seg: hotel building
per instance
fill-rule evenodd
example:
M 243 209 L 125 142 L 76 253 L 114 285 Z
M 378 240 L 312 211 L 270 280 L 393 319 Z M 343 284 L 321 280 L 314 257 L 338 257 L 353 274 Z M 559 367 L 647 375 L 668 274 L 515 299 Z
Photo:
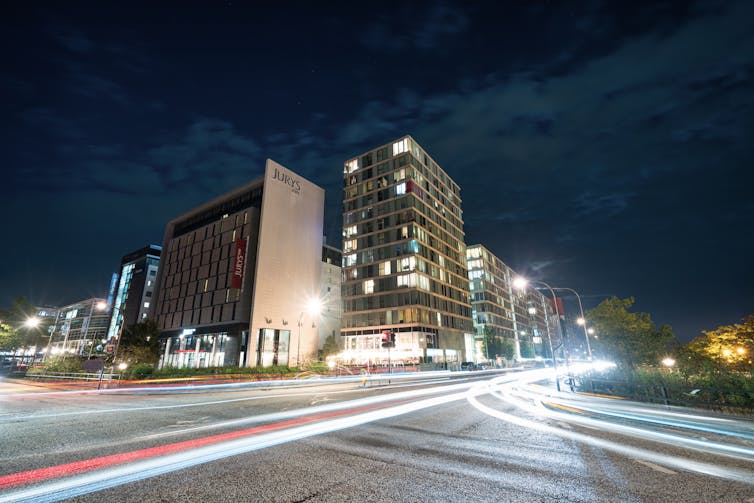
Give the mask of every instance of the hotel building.
M 297 365 L 316 356 L 318 337 L 316 325 L 305 320 L 306 304 L 321 293 L 324 190 L 277 163 L 267 159 L 264 176 L 188 212 L 170 222 L 165 231 L 155 297 L 155 318 L 161 331 L 163 350 L 160 366 L 188 367 Z
M 483 344 L 486 333 L 492 338 L 491 346 L 496 347 L 496 341 L 507 339 L 514 343 L 514 356 L 516 360 L 538 356 L 549 355 L 548 337 L 559 340 L 559 326 L 550 300 L 534 289 L 528 288 L 522 290 L 514 287 L 513 282 L 517 275 L 512 269 L 484 246 L 477 244 L 468 247 L 466 252 L 474 328 L 476 332 L 476 361 L 491 359 L 497 357 L 487 348 L 488 354 L 484 354 Z
M 344 306 L 342 335 L 345 343 L 344 360 L 349 363 L 361 364 L 386 360 L 388 350 L 381 347 L 382 333 L 395 332 L 395 347 L 392 351 L 391 360 L 408 363 L 448 363 L 465 361 L 474 352 L 474 339 L 466 264 L 460 188 L 410 136 L 406 136 L 346 161 L 344 167 L 343 262 L 344 281 L 342 290 Z

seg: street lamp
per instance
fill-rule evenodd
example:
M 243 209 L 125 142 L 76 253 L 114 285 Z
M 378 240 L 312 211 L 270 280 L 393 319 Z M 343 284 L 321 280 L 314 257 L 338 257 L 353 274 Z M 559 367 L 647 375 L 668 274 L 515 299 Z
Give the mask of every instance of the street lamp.
M 125 319 L 123 317 L 123 309 L 118 306 L 111 306 L 105 302 L 101 301 L 96 304 L 95 308 L 100 311 L 104 311 L 109 308 L 115 310 L 121 315 L 120 324 L 118 328 L 118 332 L 115 347 L 113 353 L 113 365 L 115 362 L 120 342 L 122 337 L 123 327 L 125 323 Z
M 558 393 L 560 390 L 560 386 L 557 365 L 557 360 L 554 351 L 550 331 L 549 321 L 546 323 L 547 331 L 547 335 L 548 343 L 552 358 L 555 375 L 556 386 Z M 530 281 L 522 277 L 516 277 L 513 282 L 513 286 L 523 291 L 524 292 Z M 548 287 L 552 293 L 557 316 L 559 317 L 557 302 L 554 292 L 551 287 L 545 283 L 539 282 Z M 545 314 L 548 312 L 545 309 Z
M 41 320 L 35 316 L 29 317 L 24 321 L 23 326 L 29 329 L 37 328 L 40 324 Z M 32 356 L 30 366 L 34 364 L 34 361 L 36 357 L 36 335 L 35 338 L 35 344 L 32 348 Z M 28 342 L 28 332 L 27 335 L 27 344 Z M 30 348 L 26 347 L 27 351 Z M 23 354 L 22 356 L 22 363 L 23 361 Z
M 568 291 L 574 294 L 578 301 L 580 316 L 577 320 L 577 324 L 583 326 L 587 349 L 588 358 L 591 362 L 592 356 L 588 334 L 586 326 L 586 320 L 584 315 L 583 308 L 580 296 L 575 290 L 570 288 L 564 287 L 556 287 L 550 290 L 563 290 Z M 557 302 L 556 307 L 557 309 Z
M 296 362 L 297 367 L 301 368 L 300 361 L 300 356 L 301 334 L 302 322 L 304 314 L 308 313 L 316 317 L 320 312 L 321 308 L 321 302 L 317 299 L 312 299 L 308 301 L 305 307 L 301 312 L 298 321 L 297 355 Z

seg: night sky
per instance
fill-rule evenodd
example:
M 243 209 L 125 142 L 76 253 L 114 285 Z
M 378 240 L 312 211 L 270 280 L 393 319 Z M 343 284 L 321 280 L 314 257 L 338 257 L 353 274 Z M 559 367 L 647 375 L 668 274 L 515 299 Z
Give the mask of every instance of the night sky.
M 683 341 L 754 312 L 754 175 L 754 2 L 509 2 L 346 2 L 208 2 L 162 2 L 16 2 L 4 5 L 0 18 L 2 118 L 0 204 L 0 307 L 23 295 L 36 304 L 61 305 L 92 296 L 104 296 L 122 255 L 151 243 L 160 244 L 166 222 L 213 197 L 262 175 L 265 158 L 271 158 L 327 189 L 325 224 L 328 244 L 341 247 L 342 165 L 346 159 L 410 133 L 461 187 L 467 244 L 482 243 L 517 271 L 555 286 L 577 289 L 590 308 L 609 295 L 636 297 L 636 310 L 649 312 L 658 324 L 669 324 Z

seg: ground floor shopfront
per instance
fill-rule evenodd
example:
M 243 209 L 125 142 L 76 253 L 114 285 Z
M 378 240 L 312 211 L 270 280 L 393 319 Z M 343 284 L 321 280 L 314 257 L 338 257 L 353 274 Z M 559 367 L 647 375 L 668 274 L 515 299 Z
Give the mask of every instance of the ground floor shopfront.
M 159 368 L 167 367 L 182 368 L 201 368 L 231 366 L 246 366 L 247 357 L 248 330 L 232 329 L 213 331 L 207 331 L 200 333 L 195 329 L 184 329 L 178 333 L 163 338 Z M 291 348 L 291 330 L 265 328 L 258 331 L 255 342 L 258 349 L 252 356 L 249 366 L 265 367 L 276 366 L 288 366 L 292 359 L 298 358 L 297 347 Z

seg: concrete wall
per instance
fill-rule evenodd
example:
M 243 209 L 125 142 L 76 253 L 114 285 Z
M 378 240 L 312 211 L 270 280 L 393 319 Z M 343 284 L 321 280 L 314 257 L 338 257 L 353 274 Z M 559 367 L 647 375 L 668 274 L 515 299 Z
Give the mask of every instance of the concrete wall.
M 318 339 L 317 328 L 311 326 L 316 317 L 306 312 L 308 302 L 320 295 L 321 258 L 324 210 L 324 190 L 272 160 L 267 160 L 264 181 L 264 188 L 257 253 L 247 360 L 249 367 L 256 364 L 260 328 L 290 330 L 289 365 L 298 365 L 299 361 L 306 361 L 316 357 Z M 300 317 L 302 321 L 300 329 L 301 338 L 299 347 L 299 328 L 298 324 Z

